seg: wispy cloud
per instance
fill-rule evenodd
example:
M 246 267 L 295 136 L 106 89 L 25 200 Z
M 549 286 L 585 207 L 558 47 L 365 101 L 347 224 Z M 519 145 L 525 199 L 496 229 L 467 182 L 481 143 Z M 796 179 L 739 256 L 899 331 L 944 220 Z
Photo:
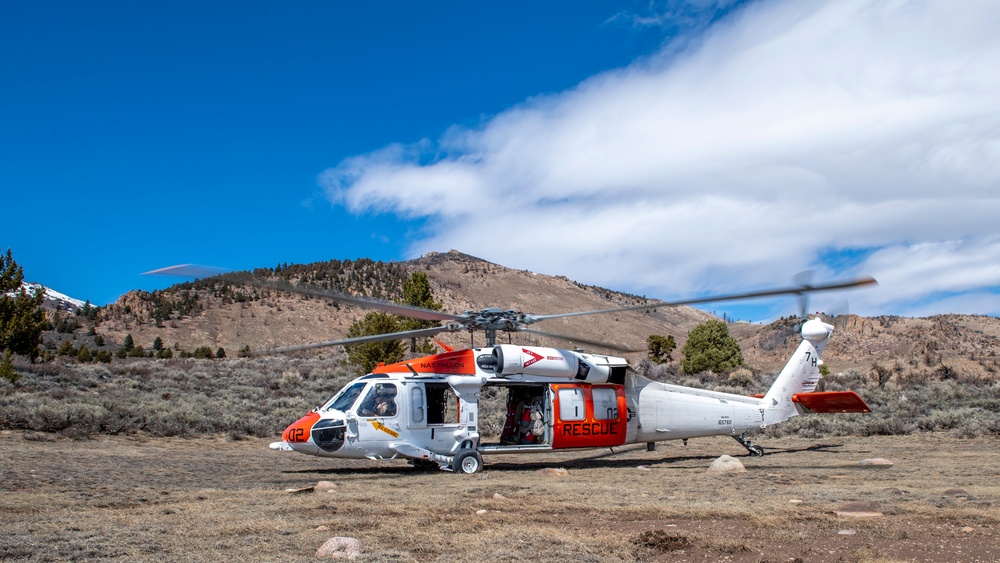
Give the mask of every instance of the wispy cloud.
M 993 2 L 894 1 L 835 0 L 824 3 L 761 2 L 737 9 L 676 49 L 588 79 L 568 92 L 528 100 L 473 129 L 454 128 L 443 139 L 396 146 L 346 160 L 322 175 L 329 200 L 356 213 L 379 212 L 426 220 L 427 231 L 412 243 L 411 254 L 454 248 L 515 267 L 565 275 L 587 282 L 664 297 L 786 283 L 792 274 L 811 267 L 829 274 L 839 250 L 866 249 L 846 273 L 868 272 L 881 280 L 881 289 L 865 293 L 853 308 L 867 314 L 947 312 L 959 303 L 971 312 L 1000 313 L 998 298 L 987 298 L 1000 283 L 1000 245 L 995 224 L 1000 213 L 1000 57 L 1000 5 Z

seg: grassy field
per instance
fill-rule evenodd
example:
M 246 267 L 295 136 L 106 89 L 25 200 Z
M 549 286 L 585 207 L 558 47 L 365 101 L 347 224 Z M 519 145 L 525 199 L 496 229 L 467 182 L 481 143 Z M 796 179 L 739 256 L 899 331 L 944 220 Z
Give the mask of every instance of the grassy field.
M 762 458 L 749 458 L 738 444 L 726 438 L 693 439 L 689 446 L 665 442 L 653 453 L 642 447 L 556 454 L 489 456 L 483 473 L 471 476 L 415 471 L 404 463 L 330 460 L 267 450 L 268 439 L 227 437 L 159 438 L 108 435 L 80 441 L 41 432 L 0 431 L 0 558 L 20 560 L 123 559 L 133 561 L 194 560 L 308 561 L 330 536 L 352 536 L 365 543 L 364 561 L 633 561 L 997 561 L 1000 554 L 1000 437 L 961 439 L 949 434 L 826 438 L 772 437 L 760 441 L 769 453 Z M 705 472 L 712 460 L 724 453 L 739 457 L 748 470 L 739 476 L 712 476 Z M 307 487 L 322 479 L 336 483 L 335 491 L 292 494 L 286 490 Z M 892 467 L 862 466 L 860 460 L 879 457 L 893 461 Z M 568 477 L 548 476 L 538 471 L 546 467 L 567 468 Z M 842 509 L 882 513 L 865 517 L 836 515 Z

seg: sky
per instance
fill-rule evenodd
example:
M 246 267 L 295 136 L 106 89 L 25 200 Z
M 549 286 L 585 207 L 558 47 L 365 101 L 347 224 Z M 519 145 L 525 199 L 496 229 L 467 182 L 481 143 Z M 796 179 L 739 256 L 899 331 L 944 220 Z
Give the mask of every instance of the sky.
M 102 305 L 131 289 L 164 287 L 178 280 L 139 274 L 183 262 L 238 269 L 335 259 L 401 260 L 454 249 L 509 266 L 665 300 L 789 285 L 797 273 L 811 270 L 814 282 L 872 274 L 879 288 L 813 297 L 811 309 L 873 315 L 1000 314 L 1000 33 L 1000 4 L 988 0 L 644 1 L 613 3 L 582 0 L 548 2 L 306 3 L 284 6 L 266 2 L 6 2 L 0 6 L 0 248 L 11 248 L 27 279 Z M 798 312 L 794 298 L 747 305 L 706 305 L 707 310 L 756 322 Z

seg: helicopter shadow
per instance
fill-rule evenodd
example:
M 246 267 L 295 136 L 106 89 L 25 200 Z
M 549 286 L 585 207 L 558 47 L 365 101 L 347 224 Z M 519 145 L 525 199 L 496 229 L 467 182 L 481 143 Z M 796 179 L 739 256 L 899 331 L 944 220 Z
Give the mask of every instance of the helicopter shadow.
M 597 468 L 601 469 L 622 468 L 635 468 L 641 466 L 668 466 L 682 464 L 688 462 L 709 461 L 717 459 L 721 454 L 681 455 L 647 459 L 633 458 L 621 458 L 622 455 L 642 451 L 640 447 L 632 447 L 603 452 L 586 456 L 561 460 L 532 461 L 526 460 L 489 462 L 490 456 L 486 457 L 485 469 L 491 471 L 520 472 L 536 471 L 546 468 L 559 467 L 567 469 L 578 469 Z M 388 466 L 368 466 L 287 470 L 281 473 L 288 475 L 379 475 L 394 476 L 433 473 L 437 470 L 420 470 L 410 466 L 398 465 Z M 808 452 L 839 454 L 836 450 L 845 444 L 839 443 L 826 443 L 794 448 L 776 448 L 767 450 L 766 456 L 775 456 Z M 743 458 L 752 458 L 748 453 L 732 457 Z
M 639 466 L 668 466 L 681 464 L 686 462 L 711 461 L 719 458 L 723 454 L 679 455 L 648 459 L 626 458 L 628 459 L 615 458 L 623 454 L 640 451 L 640 447 L 616 450 L 557 462 L 548 461 L 544 462 L 500 462 L 487 464 L 487 469 L 517 472 L 522 471 L 536 471 L 540 469 L 557 466 L 567 469 L 575 469 L 598 468 L 602 469 L 621 468 L 635 468 Z M 771 456 L 809 452 L 840 453 L 834 450 L 844 445 L 840 443 L 820 444 L 796 448 L 781 448 L 769 449 L 765 455 Z M 748 452 L 734 457 L 741 458 L 752 458 Z

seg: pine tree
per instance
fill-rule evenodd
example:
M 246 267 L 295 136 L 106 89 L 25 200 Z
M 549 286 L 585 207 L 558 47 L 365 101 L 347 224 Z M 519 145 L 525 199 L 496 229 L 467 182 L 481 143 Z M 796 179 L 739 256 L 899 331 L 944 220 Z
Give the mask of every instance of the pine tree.
M 415 272 L 404 282 L 402 300 L 403 304 L 439 311 L 443 308 L 442 303 L 434 300 L 426 273 L 422 272 Z M 437 326 L 438 322 L 407 318 L 403 318 L 400 324 L 400 330 L 415 330 Z M 420 339 L 420 343 L 416 338 L 410 338 L 410 351 L 414 354 L 430 354 L 434 352 L 434 347 L 428 339 Z
M 81 345 L 76 357 L 78 361 L 84 363 L 88 363 L 92 361 L 92 355 L 89 349 L 85 345 Z
M 718 320 L 711 320 L 697 326 L 689 333 L 688 340 L 682 349 L 683 358 L 681 367 L 684 373 L 692 374 L 707 370 L 716 373 L 727 371 L 743 365 L 743 358 L 738 343 L 729 333 L 725 322 Z
M 127 333 L 123 343 L 123 347 L 127 353 L 134 348 L 134 341 L 132 335 L 129 333 Z
M 658 364 L 662 364 L 673 360 L 672 353 L 676 347 L 676 342 L 673 336 L 664 337 L 660 335 L 651 335 L 647 338 L 648 356 L 650 360 Z
M 77 351 L 70 340 L 63 340 L 59 348 L 58 349 L 57 354 L 63 356 L 76 355 Z
M 9 351 L 4 352 L 0 361 L 0 378 L 13 384 L 17 382 L 20 376 L 14 369 L 12 358 L 13 354 Z
M 33 361 L 40 355 L 39 347 L 41 335 L 46 323 L 42 305 L 44 301 L 44 291 L 36 291 L 30 296 L 22 285 L 24 277 L 22 268 L 12 259 L 12 250 L 8 249 L 5 256 L 0 254 L 0 349 L 27 356 Z
M 402 346 L 398 340 L 390 340 L 381 342 L 371 342 L 345 346 L 348 356 L 349 362 L 360 367 L 364 373 L 370 373 L 379 362 L 392 363 L 402 360 L 404 354 Z M 357 321 L 350 326 L 348 332 L 348 337 L 351 338 L 396 332 L 400 330 L 400 324 L 397 317 L 380 311 L 374 311 L 366 314 L 361 320 Z

